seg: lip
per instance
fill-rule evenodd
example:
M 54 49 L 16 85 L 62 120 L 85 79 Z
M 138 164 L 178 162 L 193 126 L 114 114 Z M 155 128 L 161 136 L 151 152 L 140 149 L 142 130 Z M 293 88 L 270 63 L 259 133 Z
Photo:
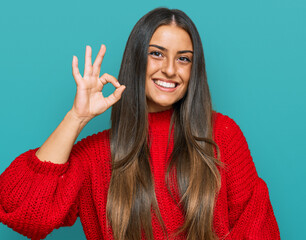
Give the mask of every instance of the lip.
M 159 80 L 165 82 L 171 83 L 175 83 L 175 84 L 179 85 L 179 83 L 175 81 L 170 80 L 162 78 L 154 78 L 151 80 L 155 81 Z
M 177 82 L 166 79 L 159 78 L 156 78 L 152 79 L 153 82 L 156 87 L 160 90 L 166 92 L 172 92 L 176 90 L 179 85 L 179 83 L 177 83 Z M 162 82 L 172 83 L 176 84 L 176 87 L 174 88 L 167 88 L 160 86 L 155 83 L 155 81 L 158 81 L 156 80 L 164 81 Z

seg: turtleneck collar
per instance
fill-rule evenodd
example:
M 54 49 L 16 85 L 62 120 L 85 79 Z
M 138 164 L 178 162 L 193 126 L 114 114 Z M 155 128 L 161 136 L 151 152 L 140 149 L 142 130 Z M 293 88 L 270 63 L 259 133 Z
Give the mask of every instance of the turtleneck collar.
M 164 129 L 165 130 L 169 130 L 171 119 L 171 117 L 173 113 L 173 109 L 171 107 L 171 109 L 159 112 L 149 113 L 148 116 L 149 126 L 149 130 L 160 130 Z

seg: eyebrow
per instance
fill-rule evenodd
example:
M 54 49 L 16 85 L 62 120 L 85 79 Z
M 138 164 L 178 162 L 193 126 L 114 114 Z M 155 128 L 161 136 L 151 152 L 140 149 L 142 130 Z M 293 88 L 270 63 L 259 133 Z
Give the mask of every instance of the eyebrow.
M 149 47 L 155 47 L 161 50 L 166 51 L 167 51 L 167 49 L 161 46 L 153 44 L 149 45 Z M 192 53 L 193 55 L 193 51 L 189 50 L 181 50 L 183 51 L 178 51 L 179 54 L 186 53 Z

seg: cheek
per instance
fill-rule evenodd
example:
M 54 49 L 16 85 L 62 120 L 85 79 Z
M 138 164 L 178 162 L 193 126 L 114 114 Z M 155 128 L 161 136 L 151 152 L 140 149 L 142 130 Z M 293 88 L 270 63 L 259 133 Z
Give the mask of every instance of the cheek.
M 180 74 L 182 81 L 183 79 L 184 84 L 188 85 L 188 83 L 190 78 L 191 72 L 191 67 L 183 67 L 185 68 L 181 68 L 180 70 Z
M 150 76 L 159 70 L 160 69 L 160 65 L 161 65 L 160 61 L 157 61 L 150 58 L 148 58 L 146 75 L 147 75 L 148 78 Z

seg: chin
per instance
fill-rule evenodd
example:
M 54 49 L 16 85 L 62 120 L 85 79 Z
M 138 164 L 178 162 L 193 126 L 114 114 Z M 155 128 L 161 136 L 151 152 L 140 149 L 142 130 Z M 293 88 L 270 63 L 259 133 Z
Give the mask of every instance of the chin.
M 176 102 L 174 101 L 166 101 L 158 102 L 159 101 L 155 102 L 157 106 L 158 105 L 161 107 L 165 107 L 163 108 L 170 107 L 168 108 L 172 107 L 172 105 Z

